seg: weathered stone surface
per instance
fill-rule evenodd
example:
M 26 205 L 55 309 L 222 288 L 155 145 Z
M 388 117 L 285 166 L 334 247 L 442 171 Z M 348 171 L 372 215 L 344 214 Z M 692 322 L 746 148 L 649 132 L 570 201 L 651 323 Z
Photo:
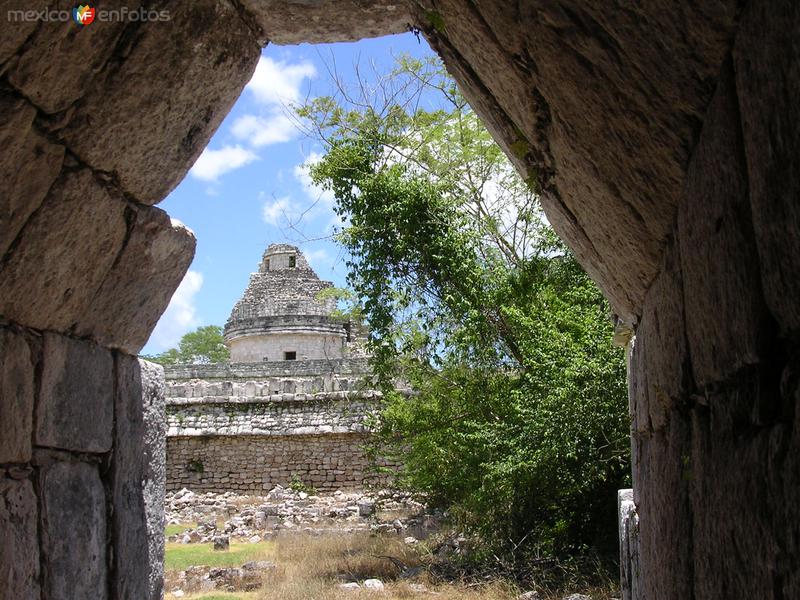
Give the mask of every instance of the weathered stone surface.
M 159 600 L 163 597 L 164 551 L 164 524 L 165 516 L 164 501 L 166 489 L 166 427 L 164 370 L 162 366 L 139 359 L 141 379 L 144 428 L 145 464 L 144 497 L 147 527 L 149 570 L 149 600 Z
M 24 44 L 26 39 L 36 30 L 39 24 L 34 20 L 27 20 L 18 14 L 9 14 L 9 11 L 27 10 L 28 6 L 22 6 L 14 0 L 0 0 L 0 15 L 3 19 L 7 19 L 9 23 L 4 29 L 3 34 L 0 38 L 0 74 L 2 74 L 6 67 L 5 62 L 16 54 L 19 48 Z
M 214 538 L 213 543 L 213 549 L 216 551 L 228 551 L 230 548 L 230 540 L 229 536 L 225 535 L 221 535 Z
M 784 334 L 791 334 L 796 340 L 800 335 L 800 211 L 797 192 L 800 188 L 800 106 L 796 100 L 800 95 L 800 46 L 797 33 L 800 26 L 800 4 L 792 0 L 772 2 L 758 0 L 749 2 L 742 18 L 734 49 L 736 80 L 742 123 L 754 228 L 766 301 Z
M 122 188 L 141 202 L 151 204 L 158 202 L 180 181 L 202 151 L 252 74 L 259 56 L 259 47 L 252 31 L 239 17 L 238 11 L 228 1 L 201 0 L 170 7 L 170 20 L 144 23 L 133 29 L 116 48 L 116 60 L 109 61 L 77 104 L 71 120 L 61 134 L 70 148 L 96 169 L 115 173 Z
M 410 21 L 408 3 L 400 0 L 338 0 L 311 3 L 301 0 L 244 0 L 243 4 L 255 17 L 256 21 L 264 31 L 265 38 L 276 44 L 320 43 L 350 41 L 408 31 Z
M 80 463 L 69 463 L 57 462 L 44 467 L 41 472 L 41 526 L 43 561 L 47 568 L 44 595 L 49 600 L 103 600 L 107 598 L 106 503 L 103 487 L 96 466 Z
M 2 543 L 0 550 L 0 597 L 11 600 L 40 600 L 39 574 L 39 548 L 37 532 L 37 502 L 33 487 L 28 480 L 17 481 L 6 479 L 0 479 L 0 539 Z
M 143 391 L 140 364 L 134 356 L 118 355 L 116 361 L 117 385 L 115 399 L 114 461 L 112 469 L 112 500 L 115 508 L 112 518 L 112 535 L 115 549 L 112 588 L 115 598 L 148 598 L 149 545 L 144 494 L 146 465 L 145 442 L 145 425 L 143 415 Z
M 673 600 L 677 598 L 691 598 L 693 586 L 693 557 L 691 549 L 692 531 L 692 517 L 688 487 L 692 474 L 690 437 L 690 428 L 680 414 L 674 411 L 667 418 L 668 426 L 650 433 L 634 433 L 633 460 L 634 499 L 638 510 L 640 535 L 641 597 L 650 600 Z
M 685 332 L 683 328 L 684 313 L 683 292 L 678 250 L 672 243 L 665 252 L 660 272 L 648 292 L 632 351 L 629 382 L 629 395 L 633 430 L 639 432 L 663 428 L 667 423 L 669 415 L 679 398 L 687 393 L 689 369 Z
M 34 400 L 34 366 L 33 357 L 29 346 L 22 334 L 6 328 L 0 328 L 0 357 L 4 358 L 0 366 L 0 463 L 9 462 L 28 462 L 31 457 L 31 441 Z
M 114 418 L 114 397 L 113 358 L 110 352 L 90 342 L 71 339 L 56 334 L 45 333 L 42 348 L 42 372 L 36 416 L 35 444 L 39 445 L 76 451 L 101 453 L 111 450 Z
M 42 110 L 47 113 L 55 113 L 67 109 L 91 87 L 92 79 L 107 62 L 115 60 L 115 48 L 126 27 L 133 28 L 140 25 L 119 20 L 102 22 L 97 21 L 91 26 L 81 26 L 71 20 L 74 4 L 62 1 L 53 6 L 51 2 L 48 8 L 67 12 L 71 18 L 67 23 L 59 20 L 42 21 L 34 34 L 29 38 L 23 51 L 15 62 L 8 70 L 7 76 L 10 83 Z M 137 9 L 139 1 L 126 2 L 126 8 Z
M 295 477 L 321 491 L 363 488 L 365 483 L 381 483 L 370 471 L 370 461 L 363 448 L 369 439 L 365 434 L 269 436 L 244 435 L 238 436 L 210 435 L 203 437 L 169 437 L 167 448 L 167 490 L 174 491 L 185 487 L 198 492 L 226 492 L 264 494 L 277 485 L 288 486 Z M 380 461 L 381 466 L 393 466 L 385 461 Z
M 753 407 L 777 403 L 774 387 L 765 374 L 752 369 L 748 376 L 740 375 L 737 385 L 709 397 L 708 409 L 693 411 L 691 470 L 687 478 L 692 488 L 692 546 L 695 598 L 725 599 L 730 597 L 779 599 L 799 597 L 800 577 L 796 567 L 800 552 L 800 507 L 797 500 L 800 483 L 800 446 L 794 422 L 757 426 Z M 797 396 L 793 400 L 797 409 Z
M 766 309 L 762 298 L 758 260 L 753 236 L 745 166 L 731 64 L 726 64 L 706 117 L 702 133 L 688 169 L 685 196 L 678 218 L 678 232 L 683 276 L 686 328 L 695 382 L 701 386 L 722 381 L 743 367 L 757 363 L 763 353 L 768 326 Z
M 639 566 L 639 530 L 638 515 L 633 501 L 633 489 L 618 490 L 618 502 L 617 507 L 619 527 L 620 565 L 620 589 L 622 600 L 638 600 L 642 598 L 640 590 L 640 580 L 641 574 Z
M 25 100 L 0 92 L 0 148 L 4 149 L 0 157 L 0 178 L 8 187 L 0 204 L 0 260 L 7 251 L 32 213 L 40 206 L 51 185 L 59 173 L 63 159 L 64 148 L 49 142 L 36 131 L 32 125 L 37 111 Z M 4 13 L 0 7 L 0 17 Z
M 164 542 L 165 447 L 163 367 L 121 354 L 117 359 L 118 384 L 116 397 L 115 460 L 112 472 L 113 499 L 115 510 L 112 521 L 115 550 L 114 556 L 115 566 L 113 586 L 116 599 L 139 598 L 157 600 L 162 597 Z
M 82 169 L 63 174 L 53 186 L 39 209 L 24 227 L 12 252 L 0 262 L 0 279 L 3 283 L 3 293 L 0 297 L 0 314 L 21 324 L 44 330 L 66 331 L 85 316 L 91 301 L 121 248 L 126 234 L 125 203 L 110 196 L 106 188 L 95 179 L 90 171 Z
M 174 222 L 160 209 L 147 207 L 136 208 L 136 215 L 124 249 L 118 257 L 93 299 L 85 317 L 81 321 L 77 331 L 78 335 L 91 336 L 100 343 L 135 354 L 143 347 L 194 257 L 195 240 L 193 234 L 181 224 Z

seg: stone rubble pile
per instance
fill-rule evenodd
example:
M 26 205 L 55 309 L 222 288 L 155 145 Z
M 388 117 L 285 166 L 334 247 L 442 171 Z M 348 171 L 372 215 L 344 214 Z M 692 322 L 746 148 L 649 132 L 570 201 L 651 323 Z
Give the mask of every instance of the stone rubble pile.
M 266 496 L 243 496 L 230 492 L 219 494 L 208 492 L 199 494 L 186 489 L 167 494 L 165 504 L 167 524 L 198 523 L 194 527 L 168 537 L 167 542 L 226 544 L 225 538 L 256 543 L 284 531 L 300 532 L 318 535 L 325 533 L 340 533 L 345 534 L 369 530 L 379 533 L 402 534 L 406 537 L 425 537 L 425 532 L 438 528 L 438 516 L 424 514 L 424 505 L 403 494 L 386 490 L 370 493 L 337 491 L 332 494 L 314 495 L 276 485 Z

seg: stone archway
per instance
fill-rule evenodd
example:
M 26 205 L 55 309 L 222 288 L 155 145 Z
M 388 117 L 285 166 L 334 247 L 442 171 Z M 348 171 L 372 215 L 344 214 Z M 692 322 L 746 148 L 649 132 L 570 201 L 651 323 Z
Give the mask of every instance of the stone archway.
M 154 205 L 181 180 L 248 80 L 263 44 L 332 41 L 386 34 L 417 27 L 426 35 L 517 167 L 540 186 L 547 215 L 636 335 L 630 372 L 636 500 L 640 516 L 642 581 L 646 598 L 800 597 L 800 504 L 798 344 L 800 333 L 800 79 L 800 6 L 792 0 L 709 1 L 693 6 L 667 0 L 642 6 L 610 2 L 601 7 L 571 0 L 522 2 L 307 0 L 160 2 L 170 20 L 98 22 L 87 27 L 22 15 L 7 1 L 0 50 L 0 324 L 0 496 L 0 528 L 7 551 L 0 558 L 7 595 L 28 598 L 148 598 L 147 531 L 141 480 L 157 481 L 140 459 L 146 441 L 142 397 L 157 397 L 158 373 L 143 373 L 135 357 L 192 259 L 193 238 Z

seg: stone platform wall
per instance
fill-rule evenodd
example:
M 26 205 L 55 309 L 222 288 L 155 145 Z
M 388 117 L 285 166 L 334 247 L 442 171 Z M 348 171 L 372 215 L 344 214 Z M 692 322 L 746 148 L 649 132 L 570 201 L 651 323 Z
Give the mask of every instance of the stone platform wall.
M 168 429 L 167 486 L 171 491 L 186 487 L 197 492 L 216 492 L 265 493 L 278 484 L 286 486 L 295 478 L 322 491 L 358 488 L 377 482 L 368 471 L 369 463 L 363 448 L 369 437 L 368 419 L 376 409 L 381 394 L 368 388 L 365 361 L 356 359 L 284 361 L 278 363 L 172 366 L 167 368 L 167 425 Z
M 368 459 L 362 448 L 369 434 L 333 434 L 326 435 L 170 437 L 167 446 L 167 490 L 177 490 L 185 487 L 197 492 L 217 492 L 234 491 L 242 493 L 264 494 L 278 484 L 286 487 L 295 475 L 302 483 L 324 491 L 359 488 L 371 481 L 368 471 Z

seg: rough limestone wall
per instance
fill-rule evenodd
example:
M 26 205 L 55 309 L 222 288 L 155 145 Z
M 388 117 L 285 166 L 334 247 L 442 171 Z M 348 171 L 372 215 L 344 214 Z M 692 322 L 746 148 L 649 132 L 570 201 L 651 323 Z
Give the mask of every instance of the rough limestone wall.
M 357 397 L 349 397 L 344 393 L 326 393 L 310 396 L 306 401 L 290 397 L 285 400 L 267 400 L 231 403 L 217 398 L 210 398 L 176 402 L 171 398 L 168 403 L 167 420 L 168 436 L 229 435 L 269 435 L 318 434 L 362 432 L 367 428 L 366 421 L 376 408 L 376 401 Z
M 361 434 L 332 434 L 328 435 L 245 436 L 169 437 L 167 449 L 167 490 L 177 490 L 185 487 L 198 492 L 220 492 L 233 491 L 243 493 L 264 494 L 277 485 L 287 486 L 295 476 L 305 484 L 312 485 L 319 491 L 334 491 L 338 489 L 359 488 L 368 483 L 374 483 L 378 480 L 370 473 L 368 459 L 362 448 L 369 436 Z
M 259 56 L 260 36 L 240 18 L 238 4 L 206 0 L 190 3 L 163 3 L 173 16 L 169 22 L 105 22 L 82 28 L 73 22 L 10 22 L 6 14 L 12 3 L 3 3 L 0 28 L 0 400 L 0 597 L 27 600 L 157 599 L 161 597 L 160 555 L 163 473 L 149 473 L 156 456 L 163 456 L 163 430 L 154 427 L 163 372 L 142 366 L 132 355 L 140 350 L 191 262 L 195 242 L 190 232 L 153 206 L 178 183 L 199 154 L 249 78 Z M 32 2 L 24 9 L 50 8 L 51 3 Z
M 750 2 L 742 14 L 736 40 L 721 70 L 719 81 L 689 166 L 678 216 L 657 279 L 648 291 L 633 350 L 630 393 L 633 417 L 634 486 L 640 529 L 641 599 L 800 598 L 800 401 L 800 103 L 800 4 L 792 0 Z
M 163 551 L 164 428 L 153 425 L 165 421 L 163 369 L 119 352 L 112 352 L 93 343 L 6 325 L 0 328 L 0 354 L 4 359 L 0 374 L 0 425 L 3 429 L 0 441 L 0 597 L 21 599 L 160 598 Z

